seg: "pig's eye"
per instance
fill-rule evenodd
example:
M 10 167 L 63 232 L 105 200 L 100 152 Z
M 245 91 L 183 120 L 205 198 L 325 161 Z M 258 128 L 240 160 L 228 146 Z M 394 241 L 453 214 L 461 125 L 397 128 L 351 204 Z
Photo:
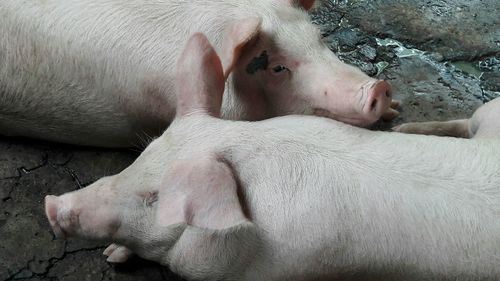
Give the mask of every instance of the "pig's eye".
M 282 65 L 277 65 L 279 66 L 276 66 L 272 69 L 274 73 L 280 73 L 285 71 L 289 71 L 290 70 L 286 67 Z

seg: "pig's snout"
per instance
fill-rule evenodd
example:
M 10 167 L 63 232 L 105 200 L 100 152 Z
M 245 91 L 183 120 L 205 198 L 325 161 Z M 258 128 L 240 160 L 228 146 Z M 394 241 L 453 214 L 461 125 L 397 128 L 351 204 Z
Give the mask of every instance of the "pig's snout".
M 391 86 L 388 82 L 381 80 L 369 79 L 367 82 L 354 85 L 344 83 L 338 87 L 328 86 L 324 93 L 325 98 L 324 103 L 314 110 L 314 114 L 321 116 L 327 117 L 353 125 L 360 126 L 368 126 L 374 123 L 382 117 L 390 108 L 392 100 L 392 90 Z
M 45 197 L 45 210 L 47 218 L 57 238 L 65 239 L 68 235 L 67 229 L 75 226 L 78 222 L 78 216 L 72 211 L 62 207 L 62 203 L 59 197 L 50 195 Z
M 52 196 L 50 195 L 45 197 L 45 210 L 47 218 L 55 234 L 59 238 L 76 237 L 82 237 L 90 239 L 109 239 L 112 235 L 116 234 L 120 226 L 119 216 L 117 207 L 109 204 L 107 199 L 101 200 L 89 193 L 83 194 L 70 193 L 59 196 Z
M 385 81 L 381 80 L 375 80 L 377 81 L 368 84 L 363 87 L 361 91 L 364 91 L 363 95 L 365 98 L 362 108 L 362 112 L 368 120 L 373 121 L 373 122 L 379 119 L 387 110 L 390 107 L 392 99 L 392 89 L 389 83 Z

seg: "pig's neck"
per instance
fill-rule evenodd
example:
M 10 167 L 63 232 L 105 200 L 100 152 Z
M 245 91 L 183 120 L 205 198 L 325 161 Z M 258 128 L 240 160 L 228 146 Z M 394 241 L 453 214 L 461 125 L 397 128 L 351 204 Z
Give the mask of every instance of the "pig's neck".
M 244 120 L 253 121 L 262 120 L 270 117 L 268 110 L 268 104 L 261 88 L 257 83 L 248 83 L 248 81 L 243 81 L 234 75 L 230 75 L 226 83 L 222 109 L 222 118 L 232 120 Z

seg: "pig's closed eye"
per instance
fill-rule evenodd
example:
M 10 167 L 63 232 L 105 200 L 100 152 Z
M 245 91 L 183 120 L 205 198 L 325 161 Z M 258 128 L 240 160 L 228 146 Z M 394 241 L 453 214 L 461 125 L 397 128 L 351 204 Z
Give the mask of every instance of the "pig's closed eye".
M 274 69 L 272 69 L 274 73 L 279 73 L 287 71 L 288 71 L 290 70 L 286 67 L 282 65 L 278 65 L 274 67 L 272 68 Z

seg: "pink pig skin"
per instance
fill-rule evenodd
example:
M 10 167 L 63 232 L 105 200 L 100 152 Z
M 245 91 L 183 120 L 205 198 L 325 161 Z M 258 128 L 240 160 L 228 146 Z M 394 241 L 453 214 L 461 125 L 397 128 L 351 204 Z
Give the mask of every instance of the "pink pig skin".
M 438 280 L 500 280 L 498 257 L 500 241 L 500 144 L 498 139 L 466 140 L 370 131 L 325 118 L 309 116 L 287 116 L 256 122 L 219 120 L 220 104 L 225 87 L 222 64 L 204 35 L 197 34 L 192 37 L 179 61 L 177 75 L 178 115 L 164 134 L 152 142 L 134 163 L 118 175 L 102 179 L 83 189 L 58 196 L 47 196 L 45 203 L 47 218 L 58 237 L 72 236 L 114 242 L 104 253 L 110 262 L 124 262 L 132 253 L 168 266 L 188 280 L 288 281 L 339 280 L 403 280 L 407 281 Z
M 158 1 L 136 0 L 53 0 L 35 1 L 1 0 L 0 5 L 0 108 L 0 132 L 5 135 L 33 137 L 76 144 L 115 147 L 137 145 L 141 138 L 160 135 L 176 115 L 176 98 L 174 88 L 175 64 L 189 36 L 195 32 L 204 32 L 220 54 L 227 82 L 221 112 L 223 118 L 237 120 L 259 120 L 287 114 L 314 114 L 332 118 L 359 126 L 366 126 L 381 118 L 390 119 L 398 114 L 391 107 L 391 86 L 386 82 L 370 78 L 359 70 L 340 61 L 321 40 L 320 31 L 311 22 L 305 9 L 311 9 L 317 1 L 253 0 L 180 0 Z

